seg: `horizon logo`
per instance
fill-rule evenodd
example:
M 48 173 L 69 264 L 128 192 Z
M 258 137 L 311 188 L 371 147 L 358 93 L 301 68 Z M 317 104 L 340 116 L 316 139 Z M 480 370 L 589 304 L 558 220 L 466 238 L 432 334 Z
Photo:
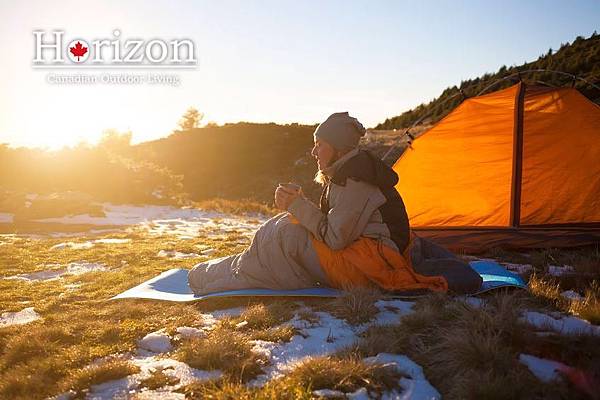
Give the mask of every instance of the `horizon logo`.
M 167 41 L 156 38 L 145 40 L 137 38 L 122 40 L 120 29 L 114 29 L 112 38 L 102 38 L 89 41 L 81 38 L 75 38 L 68 41 L 67 46 L 64 45 L 64 30 L 53 30 L 49 32 L 41 30 L 34 30 L 34 50 L 33 67 L 75 67 L 79 66 L 114 67 L 156 67 L 161 66 L 174 68 L 193 67 L 197 65 L 195 44 L 193 40 L 185 38 Z

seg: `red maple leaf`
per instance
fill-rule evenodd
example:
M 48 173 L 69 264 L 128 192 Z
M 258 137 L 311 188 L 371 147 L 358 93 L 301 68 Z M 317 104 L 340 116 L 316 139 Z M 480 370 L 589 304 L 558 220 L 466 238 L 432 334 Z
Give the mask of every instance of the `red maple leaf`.
M 89 48 L 85 47 L 78 41 L 75 46 L 76 47 L 70 47 L 70 51 L 73 55 L 73 56 L 77 57 L 77 61 L 80 61 L 79 57 L 83 56 L 87 53 L 88 49 Z

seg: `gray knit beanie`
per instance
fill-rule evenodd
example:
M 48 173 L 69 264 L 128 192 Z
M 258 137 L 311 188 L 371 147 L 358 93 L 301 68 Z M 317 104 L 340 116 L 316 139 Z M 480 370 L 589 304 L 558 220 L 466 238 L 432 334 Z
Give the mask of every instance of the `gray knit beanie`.
M 336 149 L 342 151 L 351 149 L 356 147 L 361 137 L 365 134 L 366 130 L 362 124 L 355 118 L 349 116 L 348 112 L 333 113 L 322 123 L 317 127 L 314 133 L 314 137 L 325 140 Z

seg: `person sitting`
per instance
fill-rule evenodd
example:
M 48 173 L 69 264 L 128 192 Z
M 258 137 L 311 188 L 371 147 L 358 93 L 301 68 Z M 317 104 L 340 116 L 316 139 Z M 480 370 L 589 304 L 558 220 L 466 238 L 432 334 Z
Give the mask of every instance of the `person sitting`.
M 415 235 L 410 229 L 409 221 L 402 198 L 395 188 L 398 181 L 397 174 L 372 153 L 358 148 L 359 139 L 367 132 L 358 120 L 345 112 L 333 114 L 317 127 L 314 133 L 314 146 L 310 154 L 316 158 L 318 170 L 315 180 L 324 187 L 318 206 L 305 197 L 301 189 L 293 185 L 279 185 L 275 191 L 275 206 L 283 212 L 271 218 L 259 227 L 249 247 L 242 253 L 200 263 L 193 267 L 188 276 L 189 287 L 197 294 L 251 288 L 263 288 L 288 290 L 322 286 L 348 290 L 354 287 L 377 287 L 391 291 L 417 291 L 421 290 L 462 293 L 476 292 L 481 284 L 481 277 L 467 264 L 445 249 Z

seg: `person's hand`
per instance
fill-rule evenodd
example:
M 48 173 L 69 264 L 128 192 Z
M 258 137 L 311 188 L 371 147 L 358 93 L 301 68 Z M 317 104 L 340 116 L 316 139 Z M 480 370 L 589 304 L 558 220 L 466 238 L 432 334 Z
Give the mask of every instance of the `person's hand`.
M 289 206 L 298 196 L 302 196 L 302 191 L 300 187 L 296 188 L 288 186 L 283 186 L 280 184 L 275 191 L 275 206 L 279 209 L 286 211 Z

